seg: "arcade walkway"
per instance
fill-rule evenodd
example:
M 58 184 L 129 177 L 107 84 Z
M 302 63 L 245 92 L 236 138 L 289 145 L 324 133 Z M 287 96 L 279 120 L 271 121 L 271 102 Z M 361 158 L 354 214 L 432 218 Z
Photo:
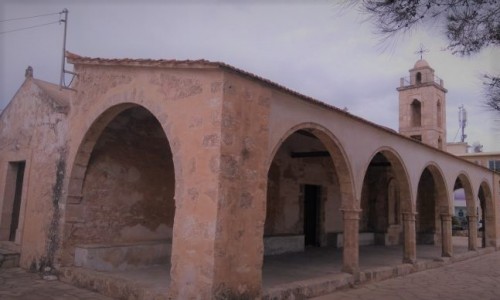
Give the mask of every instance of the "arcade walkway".
M 360 282 L 378 281 L 445 265 L 454 261 L 463 260 L 487 253 L 494 252 L 492 248 L 471 252 L 467 251 L 467 238 L 454 237 L 454 259 L 441 258 L 441 248 L 435 246 L 417 245 L 417 263 L 413 265 L 405 265 L 401 263 L 402 255 L 402 247 L 365 246 L 360 248 L 360 277 L 356 278 L 349 274 L 340 272 L 342 255 L 341 249 L 327 248 L 308 248 L 306 252 L 264 257 L 263 280 L 264 298 L 278 297 L 294 291 L 312 296 L 319 295 Z M 166 295 L 170 279 L 169 266 L 159 266 L 140 270 L 116 272 L 98 272 L 76 268 L 66 268 L 60 279 L 91 290 L 97 290 L 104 294 L 127 298 L 131 295 L 138 299 L 167 299 Z

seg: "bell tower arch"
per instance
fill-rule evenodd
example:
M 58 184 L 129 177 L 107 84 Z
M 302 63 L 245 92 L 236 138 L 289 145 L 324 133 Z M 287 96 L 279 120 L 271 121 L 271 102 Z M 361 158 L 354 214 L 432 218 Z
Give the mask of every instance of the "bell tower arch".
M 431 146 L 444 150 L 446 143 L 446 114 L 445 110 L 447 90 L 444 87 L 443 80 L 434 75 L 435 72 L 425 60 L 421 59 L 415 63 L 413 68 L 409 70 L 409 78 L 401 78 L 400 85 L 397 89 L 399 93 L 399 133 L 409 137 L 413 138 Z

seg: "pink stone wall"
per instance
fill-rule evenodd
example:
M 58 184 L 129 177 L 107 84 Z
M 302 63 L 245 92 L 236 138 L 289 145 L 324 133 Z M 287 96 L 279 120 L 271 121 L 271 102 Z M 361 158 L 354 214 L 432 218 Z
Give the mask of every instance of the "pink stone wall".
M 3 112 L 0 119 L 0 169 L 6 168 L 9 162 L 26 161 L 26 166 L 22 194 L 21 210 L 16 241 L 21 247 L 21 256 L 20 263 L 22 267 L 37 270 L 46 265 L 52 265 L 56 258 L 57 240 L 52 237 L 58 237 L 59 229 L 60 205 L 62 201 L 62 183 L 64 176 L 67 151 L 66 139 L 67 127 L 67 107 L 63 107 L 49 95 L 45 85 L 34 79 L 28 78 L 9 105 Z M 7 174 L 2 171 L 0 177 L 0 194 L 3 198 L 5 188 L 3 175 Z
M 83 185 L 83 197 L 80 204 L 81 218 L 85 221 L 75 225 L 65 239 L 65 249 L 71 257 L 74 253 L 74 245 L 98 243 L 115 244 L 126 242 L 133 242 L 164 239 L 171 239 L 175 209 L 174 200 L 175 178 L 170 146 L 158 121 L 143 108 L 131 108 L 123 112 L 110 122 L 99 138 L 92 152 Z

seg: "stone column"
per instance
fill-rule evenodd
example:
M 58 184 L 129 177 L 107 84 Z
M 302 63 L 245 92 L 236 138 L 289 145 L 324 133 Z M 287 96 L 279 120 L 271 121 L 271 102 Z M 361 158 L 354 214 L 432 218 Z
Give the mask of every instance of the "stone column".
M 342 271 L 353 274 L 359 271 L 359 224 L 360 214 L 361 210 L 357 209 L 342 209 L 343 217 L 344 230 L 343 235 L 343 264 Z
M 406 263 L 412 263 L 412 264 L 416 262 L 416 230 L 415 226 L 416 218 L 415 219 L 416 214 L 412 212 L 404 212 L 403 215 L 403 221 L 404 247 L 403 262 Z
M 477 250 L 477 216 L 475 215 L 469 215 L 471 216 L 467 216 L 468 222 L 468 250 L 473 251 Z
M 442 214 L 444 215 L 441 215 L 441 222 L 442 244 L 442 256 L 445 257 L 450 257 L 453 255 L 452 236 L 452 219 L 451 215 L 446 214 Z

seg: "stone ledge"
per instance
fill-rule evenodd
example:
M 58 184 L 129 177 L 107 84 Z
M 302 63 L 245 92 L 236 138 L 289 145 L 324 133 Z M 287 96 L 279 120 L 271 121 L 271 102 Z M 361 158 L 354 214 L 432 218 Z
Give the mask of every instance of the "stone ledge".
M 171 248 L 171 241 L 167 240 L 160 240 L 156 241 L 146 241 L 130 243 L 104 244 L 95 244 L 79 245 L 75 247 L 75 266 L 94 270 L 103 271 L 124 270 L 150 266 L 152 265 L 165 264 L 170 262 Z
M 0 269 L 5 268 L 12 268 L 19 267 L 19 261 L 20 255 L 18 252 L 2 249 L 0 249 Z
M 282 235 L 280 236 L 270 236 L 264 237 L 264 255 L 275 255 L 279 254 L 297 252 L 301 252 L 305 250 L 304 241 L 304 235 Z

